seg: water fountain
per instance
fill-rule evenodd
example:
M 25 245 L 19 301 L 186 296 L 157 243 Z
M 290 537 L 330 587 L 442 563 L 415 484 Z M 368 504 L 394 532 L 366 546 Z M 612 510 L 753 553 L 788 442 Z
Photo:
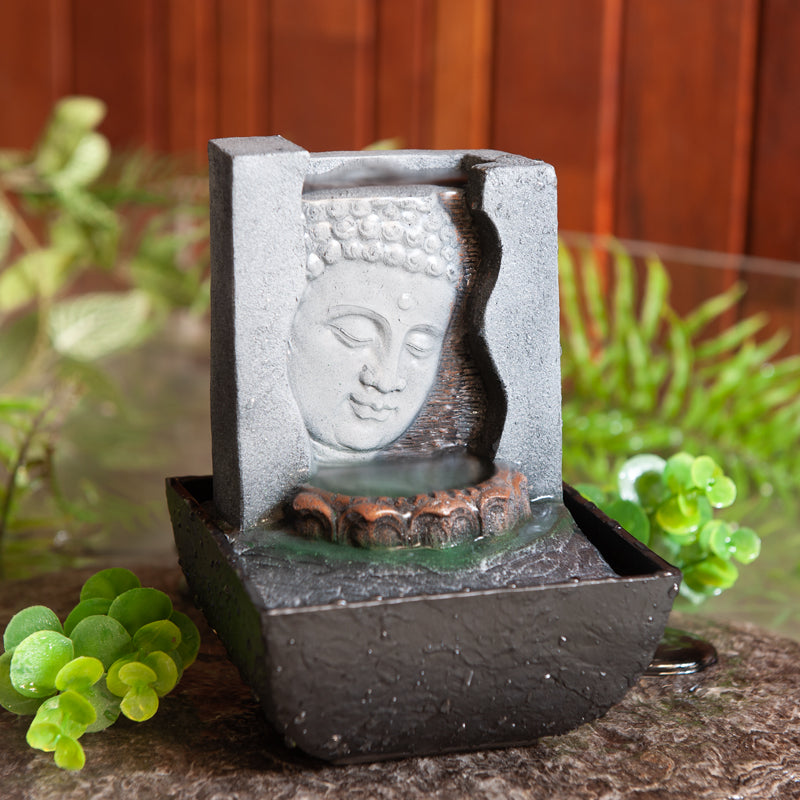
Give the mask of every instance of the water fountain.
M 216 140 L 210 144 L 212 263 L 212 404 L 213 477 L 169 478 L 167 492 L 182 568 L 199 605 L 261 703 L 267 718 L 289 743 L 325 760 L 348 762 L 523 744 L 595 718 L 619 700 L 650 664 L 678 588 L 680 575 L 562 482 L 555 173 L 548 164 L 494 151 L 310 153 L 279 137 Z

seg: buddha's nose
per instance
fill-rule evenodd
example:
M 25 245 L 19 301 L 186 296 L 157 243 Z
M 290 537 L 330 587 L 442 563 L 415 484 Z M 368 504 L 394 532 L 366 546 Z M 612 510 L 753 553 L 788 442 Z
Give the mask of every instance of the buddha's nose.
M 376 362 L 374 366 L 365 363 L 359 375 L 359 380 L 363 385 L 371 387 L 384 394 L 402 391 L 407 387 L 407 381 L 400 371 L 399 359 L 391 359 L 388 363 L 382 360 Z

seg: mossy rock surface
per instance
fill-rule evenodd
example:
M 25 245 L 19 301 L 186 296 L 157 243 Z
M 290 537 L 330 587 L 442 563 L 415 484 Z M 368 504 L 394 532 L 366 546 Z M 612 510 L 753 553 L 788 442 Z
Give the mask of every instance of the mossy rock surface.
M 0 711 L 0 783 L 4 800 L 71 800 L 106 797 L 147 798 L 275 797 L 372 799 L 381 798 L 456 798 L 593 800 L 675 800 L 800 798 L 800 644 L 748 626 L 724 626 L 695 617 L 675 617 L 671 622 L 712 639 L 720 654 L 720 664 L 700 675 L 671 678 L 645 678 L 603 718 L 563 736 L 542 739 L 533 747 L 339 767 L 321 764 L 285 748 L 263 720 L 260 709 L 201 616 L 182 593 L 179 568 L 132 565 L 144 585 L 162 589 L 171 596 L 176 608 L 189 614 L 201 628 L 202 644 L 199 657 L 153 719 L 136 725 L 124 719 L 102 733 L 83 737 L 88 762 L 80 773 L 68 773 L 55 767 L 50 756 L 28 748 L 24 739 L 29 719 Z M 82 582 L 94 571 L 89 568 L 0 585 L 0 624 L 4 627 L 14 612 L 27 605 L 40 604 L 53 608 L 62 619 L 76 603 Z

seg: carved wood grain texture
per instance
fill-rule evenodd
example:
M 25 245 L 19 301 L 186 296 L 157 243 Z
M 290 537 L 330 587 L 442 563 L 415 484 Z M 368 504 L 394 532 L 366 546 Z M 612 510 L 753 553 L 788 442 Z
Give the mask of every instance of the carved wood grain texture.
M 193 154 L 197 165 L 204 164 L 207 139 L 218 136 L 283 134 L 311 150 L 358 149 L 377 139 L 395 137 L 406 147 L 469 148 L 488 146 L 543 158 L 557 166 L 562 227 L 709 249 L 800 261 L 800 237 L 796 220 L 799 197 L 800 83 L 800 5 L 793 0 L 382 0 L 34 0 L 3 0 L 0 40 L 0 147 L 32 146 L 54 100 L 67 93 L 93 93 L 110 104 L 104 130 L 115 145 Z M 782 278 L 760 281 L 742 311 L 774 306 L 778 321 L 796 326 L 799 299 Z M 687 307 L 738 277 L 736 268 L 681 277 L 682 304 Z

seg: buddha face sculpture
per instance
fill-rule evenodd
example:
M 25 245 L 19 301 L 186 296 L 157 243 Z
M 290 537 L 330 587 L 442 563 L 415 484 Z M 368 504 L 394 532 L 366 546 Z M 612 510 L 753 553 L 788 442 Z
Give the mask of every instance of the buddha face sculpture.
M 437 194 L 422 194 L 390 198 L 344 197 L 304 200 L 308 281 L 293 320 L 290 339 L 289 378 L 319 465 L 367 459 L 403 435 L 418 415 L 436 379 L 439 358 L 455 302 L 460 271 L 457 233 Z

